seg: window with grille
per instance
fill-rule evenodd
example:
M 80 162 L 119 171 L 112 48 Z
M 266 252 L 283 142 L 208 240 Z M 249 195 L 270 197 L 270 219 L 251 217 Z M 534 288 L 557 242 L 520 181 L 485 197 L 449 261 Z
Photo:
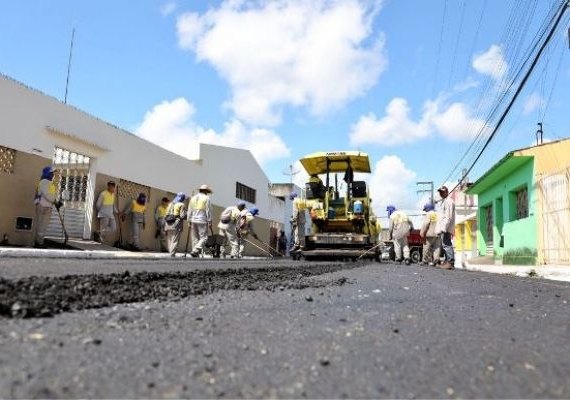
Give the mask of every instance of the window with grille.
M 6 147 L 0 146 L 0 173 L 4 173 L 11 174 L 14 172 L 14 167 L 16 154 L 16 150 Z
M 150 201 L 150 187 L 146 186 L 130 181 L 123 179 L 119 179 L 119 186 L 118 191 L 121 198 L 134 199 L 138 197 L 140 193 L 144 193 L 147 197 L 147 201 Z
M 525 187 L 515 192 L 516 200 L 516 219 L 521 219 L 529 217 L 528 196 L 528 189 L 529 188 Z
M 251 203 L 255 203 L 256 201 L 256 190 L 236 181 L 236 196 L 237 198 Z

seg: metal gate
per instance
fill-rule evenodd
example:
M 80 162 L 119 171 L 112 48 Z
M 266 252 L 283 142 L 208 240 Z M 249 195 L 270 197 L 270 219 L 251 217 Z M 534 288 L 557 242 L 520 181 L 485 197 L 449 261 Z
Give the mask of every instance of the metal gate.
M 56 147 L 54 152 L 53 165 L 56 171 L 54 177 L 54 184 L 56 185 L 58 195 L 64 202 L 61 212 L 68 235 L 72 238 L 82 238 L 83 236 L 86 214 L 86 202 L 89 177 L 90 157 L 60 148 Z M 51 217 L 50 224 L 47 231 L 47 236 L 63 237 L 63 232 L 59 218 L 55 209 Z
M 543 239 L 543 255 L 545 264 L 570 263 L 570 169 L 566 168 L 558 173 L 546 176 L 539 179 L 537 186 L 542 197 Z
M 494 225 L 493 208 L 492 204 L 484 208 L 485 212 L 486 220 L 486 256 L 494 256 Z

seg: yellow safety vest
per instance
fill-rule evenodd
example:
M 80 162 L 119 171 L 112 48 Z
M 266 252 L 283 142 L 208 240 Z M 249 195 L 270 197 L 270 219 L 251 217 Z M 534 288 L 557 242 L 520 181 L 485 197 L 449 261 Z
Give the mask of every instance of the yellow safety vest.
M 391 216 L 392 221 L 396 224 L 407 222 L 409 221 L 409 219 L 407 215 L 402 212 L 398 211 L 395 211 Z
M 162 204 L 160 205 L 159 205 L 157 209 L 157 213 L 159 218 L 163 218 L 166 216 L 168 208 L 168 206 L 163 206 Z
M 146 205 L 141 205 L 134 200 L 132 202 L 132 212 L 135 213 L 144 213 L 146 209 Z
M 158 218 L 164 218 L 166 215 L 166 211 L 168 211 L 168 206 L 163 206 L 161 203 L 156 210 L 158 215 Z
M 54 195 L 56 194 L 56 187 L 54 183 L 52 181 L 48 187 L 48 193 Z M 36 192 L 39 193 L 39 190 L 41 181 L 40 179 L 40 183 L 39 181 L 36 188 Z
M 177 202 L 179 203 L 172 204 L 172 203 L 168 206 L 166 214 L 169 214 L 179 217 L 181 213 L 181 210 L 184 205 L 182 202 Z
M 115 194 L 110 192 L 107 190 L 106 190 L 102 192 L 103 194 L 103 206 L 113 206 L 115 202 Z
M 198 194 L 194 196 L 193 196 L 190 202 L 190 206 L 191 210 L 206 210 L 207 206 L 208 197 L 206 195 Z

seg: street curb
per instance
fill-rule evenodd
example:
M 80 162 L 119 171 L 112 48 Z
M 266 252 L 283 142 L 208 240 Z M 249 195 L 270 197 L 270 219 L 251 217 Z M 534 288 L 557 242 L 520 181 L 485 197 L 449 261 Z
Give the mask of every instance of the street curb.
M 520 277 L 536 277 L 551 280 L 570 282 L 570 266 L 562 265 L 525 266 L 509 265 L 501 265 L 471 264 L 467 261 L 463 261 L 461 264 L 456 266 L 456 268 L 465 270 L 490 273 L 514 275 Z

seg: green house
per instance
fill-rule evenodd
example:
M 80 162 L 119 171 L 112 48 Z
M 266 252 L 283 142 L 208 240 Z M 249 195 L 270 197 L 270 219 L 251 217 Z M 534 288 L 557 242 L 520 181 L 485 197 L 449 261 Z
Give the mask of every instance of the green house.
M 466 193 L 478 195 L 477 223 L 478 221 L 477 242 L 479 256 L 489 255 L 506 264 L 532 265 L 537 264 L 570 264 L 570 139 L 563 139 L 510 152 L 490 169 L 469 188 Z
M 491 255 L 507 264 L 535 264 L 538 244 L 537 231 L 537 224 L 535 212 L 536 197 L 534 182 L 534 156 L 519 155 L 515 152 L 510 152 L 471 186 L 467 193 L 478 195 L 478 219 L 477 246 L 479 255 Z

